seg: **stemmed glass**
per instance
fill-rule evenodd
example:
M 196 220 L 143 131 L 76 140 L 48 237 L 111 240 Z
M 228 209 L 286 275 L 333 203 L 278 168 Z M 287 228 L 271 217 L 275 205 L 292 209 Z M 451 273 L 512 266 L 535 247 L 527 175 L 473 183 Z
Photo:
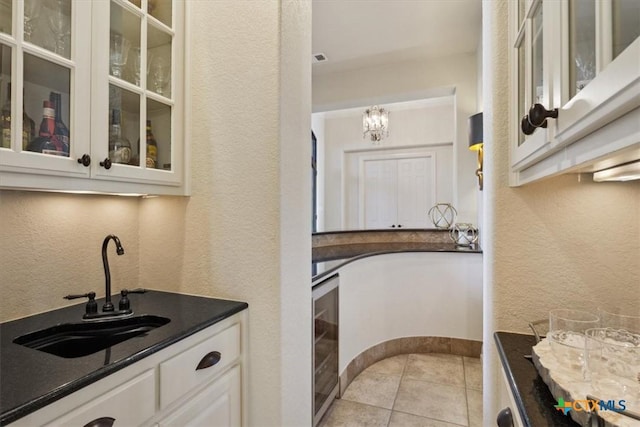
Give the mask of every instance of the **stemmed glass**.
M 24 36 L 26 41 L 33 42 L 33 34 L 35 26 L 34 24 L 39 18 L 41 9 L 39 0 L 25 0 L 24 5 Z
M 123 67 L 126 65 L 129 51 L 131 45 L 128 39 L 126 39 L 123 35 L 116 33 L 111 33 L 110 54 L 111 73 L 114 77 L 121 78 L 123 77 L 122 72 Z
M 54 53 L 64 56 L 66 51 L 66 40 L 70 33 L 70 26 L 66 16 L 65 16 L 64 12 L 66 0 L 54 0 L 53 11 L 48 16 L 49 25 L 55 37 L 55 42 Z
M 164 96 L 169 95 L 165 89 L 165 88 L 170 81 L 170 77 L 171 69 L 170 65 L 166 58 L 162 56 L 157 56 L 151 60 L 150 73 L 150 77 L 153 85 L 154 91 L 160 95 Z

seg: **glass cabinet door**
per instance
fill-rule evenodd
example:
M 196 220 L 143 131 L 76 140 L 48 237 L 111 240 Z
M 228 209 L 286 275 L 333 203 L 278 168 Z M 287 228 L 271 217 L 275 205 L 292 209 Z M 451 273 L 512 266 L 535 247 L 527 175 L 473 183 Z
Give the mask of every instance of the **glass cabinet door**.
M 612 59 L 614 59 L 640 36 L 640 1 L 636 0 L 612 0 Z
M 108 112 L 99 118 L 103 121 L 101 141 L 108 141 L 108 146 L 101 149 L 115 167 L 111 172 L 97 171 L 106 174 L 119 174 L 135 178 L 154 170 L 161 171 L 174 171 L 173 157 L 174 111 L 175 107 L 174 86 L 175 59 L 174 54 L 176 31 L 173 27 L 175 6 L 172 0 L 110 0 L 109 9 L 108 106 Z
M 74 31 L 90 32 L 90 4 L 69 0 L 35 0 L 13 1 L 0 0 L 0 32 L 8 37 L 0 37 L 0 101 L 2 108 L 0 148 L 7 149 L 0 164 L 46 169 L 50 171 L 63 171 L 86 176 L 89 170 L 78 170 L 78 164 L 73 162 L 74 158 L 89 151 L 88 124 L 88 109 L 78 109 L 78 117 L 72 114 L 76 105 L 75 94 L 80 92 L 88 93 L 90 89 L 88 83 L 90 58 L 89 43 L 73 43 Z
M 569 74 L 568 95 L 570 100 L 588 84 L 596 75 L 596 0 L 570 0 L 568 5 L 569 31 L 569 62 L 568 66 Z

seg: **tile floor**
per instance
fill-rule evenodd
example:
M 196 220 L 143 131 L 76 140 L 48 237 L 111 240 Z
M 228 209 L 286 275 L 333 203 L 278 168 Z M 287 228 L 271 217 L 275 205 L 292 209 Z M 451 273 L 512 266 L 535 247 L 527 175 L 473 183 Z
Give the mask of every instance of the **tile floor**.
M 482 426 L 482 371 L 480 359 L 446 354 L 413 354 L 390 357 L 370 366 L 354 379 L 341 398 L 336 400 L 320 422 L 319 427 L 357 426 L 412 427 L 429 427 Z

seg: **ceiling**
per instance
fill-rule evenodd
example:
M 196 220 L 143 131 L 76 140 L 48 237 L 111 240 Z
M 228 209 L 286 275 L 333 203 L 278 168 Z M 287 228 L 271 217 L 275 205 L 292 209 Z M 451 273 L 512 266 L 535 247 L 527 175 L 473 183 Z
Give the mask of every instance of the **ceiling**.
M 476 52 L 481 35 L 481 0 L 312 0 L 312 54 L 322 53 L 326 55 L 327 61 L 313 64 L 313 74 L 317 75 L 356 69 L 408 60 L 427 60 L 450 55 Z

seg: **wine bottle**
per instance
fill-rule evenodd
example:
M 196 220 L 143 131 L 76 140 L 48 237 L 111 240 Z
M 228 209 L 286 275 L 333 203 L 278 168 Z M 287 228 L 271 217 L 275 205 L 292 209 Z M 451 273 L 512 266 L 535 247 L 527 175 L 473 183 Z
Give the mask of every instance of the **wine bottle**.
M 23 91 L 23 120 L 22 127 L 23 125 L 22 138 L 22 149 L 26 151 L 30 141 L 34 138 L 36 134 L 35 129 L 35 123 L 26 112 L 25 105 L 24 88 Z
M 114 163 L 129 164 L 131 159 L 131 145 L 129 141 L 122 136 L 121 121 L 121 114 L 119 109 L 112 109 L 112 117 L 109 138 L 109 158 Z
M 50 101 L 44 99 L 43 104 L 43 118 L 40 125 L 38 136 L 29 143 L 27 150 L 30 151 L 51 154 L 61 154 L 60 147 L 55 144 L 54 137 L 55 124 L 54 119 L 54 115 L 55 115 L 53 107 Z
M 59 142 L 61 146 L 61 150 L 65 156 L 69 156 L 70 143 L 69 142 L 69 130 L 62 120 L 62 107 L 61 94 L 56 92 L 50 92 L 50 101 L 54 108 L 55 119 L 54 120 L 55 127 L 54 132 L 55 139 Z
M 7 83 L 7 99 L 1 110 L 0 115 L 0 147 L 7 148 L 11 148 L 11 83 Z
M 147 119 L 146 124 L 146 168 L 157 168 L 157 160 L 158 148 L 157 143 L 153 135 L 151 125 L 151 121 Z

